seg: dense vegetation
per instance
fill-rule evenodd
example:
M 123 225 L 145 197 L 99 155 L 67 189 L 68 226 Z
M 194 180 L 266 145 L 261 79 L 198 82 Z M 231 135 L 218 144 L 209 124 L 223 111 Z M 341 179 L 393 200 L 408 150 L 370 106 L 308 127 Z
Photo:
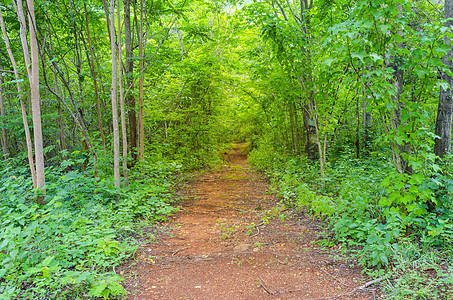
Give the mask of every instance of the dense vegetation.
M 219 152 L 231 141 L 248 141 L 252 147 L 250 163 L 267 174 L 286 205 L 323 219 L 328 227 L 321 244 L 328 247 L 337 244 L 350 255 L 356 256 L 370 275 L 385 276 L 389 299 L 452 298 L 453 204 L 453 184 L 451 167 L 452 65 L 452 1 L 441 4 L 426 0 L 223 1 L 162 0 L 80 1 L 5 0 L 0 5 L 2 32 L 0 47 L 0 98 L 3 159 L 0 163 L 0 295 L 5 298 L 63 298 L 114 297 L 126 294 L 115 268 L 132 255 L 139 244 L 153 238 L 145 226 L 164 219 L 172 211 L 173 189 L 181 172 L 214 166 L 220 162 Z

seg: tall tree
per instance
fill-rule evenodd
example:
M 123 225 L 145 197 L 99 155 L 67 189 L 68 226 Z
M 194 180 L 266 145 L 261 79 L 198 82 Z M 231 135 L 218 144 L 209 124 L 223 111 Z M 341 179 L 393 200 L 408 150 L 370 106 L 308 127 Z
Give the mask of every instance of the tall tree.
M 118 187 L 120 186 L 120 176 L 119 137 L 118 112 L 118 74 L 117 57 L 116 50 L 115 27 L 115 10 L 114 12 L 115 1 L 111 0 L 110 7 L 110 17 L 111 23 L 110 27 L 111 33 L 111 46 L 112 68 L 111 100 L 112 110 L 113 135 L 114 139 L 113 143 L 114 153 L 114 178 L 115 186 Z
M 118 51 L 119 73 L 120 100 L 121 127 L 122 132 L 123 158 L 123 170 L 124 182 L 125 186 L 128 186 L 128 176 L 127 159 L 128 155 L 127 140 L 127 131 L 125 109 L 124 97 L 123 80 L 123 76 L 122 68 L 123 70 L 122 57 L 122 36 L 121 23 L 120 4 L 120 0 L 117 0 L 118 36 Z
M 6 117 L 6 113 L 5 108 L 3 96 L 3 84 L 4 82 L 3 77 L 1 71 L 0 72 L 0 115 L 3 120 L 2 121 L 2 141 L 1 139 L 2 146 L 3 158 L 8 158 L 10 153 L 9 152 L 8 138 L 7 131 L 5 127 L 5 122 L 4 118 Z M 0 69 L 2 69 L 1 65 L 0 64 Z
M 140 144 L 139 151 L 139 157 L 140 161 L 144 161 L 144 111 L 143 113 L 144 105 L 144 78 L 143 69 L 144 65 L 143 40 L 144 35 L 143 28 L 143 17 L 144 19 L 143 11 L 144 9 L 143 4 L 144 0 L 140 0 L 140 25 L 139 44 L 140 66 L 140 70 L 139 93 L 139 146 Z
M 42 134 L 41 111 L 41 102 L 39 86 L 39 59 L 37 33 L 37 26 L 35 17 L 34 0 L 27 0 L 28 9 L 29 25 L 31 60 L 31 78 L 30 82 L 31 92 L 32 112 L 33 120 L 34 144 L 36 168 L 37 187 L 38 191 L 45 193 L 45 179 L 44 166 L 43 143 Z M 43 195 L 38 195 L 37 202 L 45 205 L 44 197 Z
M 441 87 L 439 98 L 438 109 L 437 113 L 435 134 L 439 137 L 435 139 L 434 151 L 436 155 L 442 158 L 447 154 L 451 154 L 451 133 L 452 127 L 453 105 L 453 77 L 447 74 L 447 72 L 443 72 L 442 77 L 448 84 L 448 88 L 445 89 Z M 453 20 L 453 0 L 445 0 L 444 13 L 445 19 L 447 19 L 445 26 L 452 32 Z M 453 64 L 452 60 L 453 56 L 453 48 L 450 42 L 446 36 L 443 41 L 451 47 L 448 54 L 444 56 L 443 60 L 445 67 L 451 71 L 453 71 Z

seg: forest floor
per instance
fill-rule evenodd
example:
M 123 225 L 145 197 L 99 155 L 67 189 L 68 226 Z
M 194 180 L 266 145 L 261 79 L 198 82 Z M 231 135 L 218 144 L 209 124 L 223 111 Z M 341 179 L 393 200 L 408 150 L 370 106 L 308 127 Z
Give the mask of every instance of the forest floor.
M 373 285 L 361 288 L 370 280 L 361 274 L 361 269 L 353 259 L 342 256 L 335 247 L 327 249 L 317 245 L 319 229 L 318 223 L 302 213 L 287 212 L 283 223 L 279 216 L 277 196 L 267 192 L 270 185 L 248 166 L 246 156 L 241 150 L 241 144 L 237 144 L 224 157 L 229 164 L 218 170 L 196 174 L 181 190 L 183 200 L 178 211 L 171 217 L 171 221 L 163 225 L 155 243 L 144 245 L 138 251 L 135 264 L 123 268 L 122 273 L 130 274 L 123 285 L 130 291 L 129 299 L 378 299 L 378 292 Z M 277 217 L 272 217 L 272 211 L 276 212 Z

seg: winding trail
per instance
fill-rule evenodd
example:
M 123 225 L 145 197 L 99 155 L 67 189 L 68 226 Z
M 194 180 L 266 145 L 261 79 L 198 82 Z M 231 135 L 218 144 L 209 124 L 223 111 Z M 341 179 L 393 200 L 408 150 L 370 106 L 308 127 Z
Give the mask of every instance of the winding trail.
M 316 241 L 317 226 L 315 222 L 301 213 L 286 216 L 283 223 L 278 215 L 285 213 L 275 209 L 278 201 L 274 195 L 266 193 L 268 186 L 247 164 L 246 157 L 241 150 L 242 144 L 236 144 L 235 148 L 225 155 L 229 163 L 220 170 L 199 174 L 195 180 L 185 186 L 182 191 L 184 201 L 167 226 L 165 234 L 159 234 L 157 243 L 146 245 L 140 249 L 136 265 L 129 271 L 132 275 L 126 281 L 126 286 L 131 293 L 128 299 L 305 299 L 338 296 L 364 284 L 366 280 L 352 259 L 340 258 L 336 249 L 329 249 L 328 253 L 317 246 Z M 375 292 L 372 286 L 347 295 L 334 298 L 336 299 L 376 299 Z M 269 217 L 269 222 L 262 222 L 264 215 Z M 278 217 L 271 218 L 273 210 Z

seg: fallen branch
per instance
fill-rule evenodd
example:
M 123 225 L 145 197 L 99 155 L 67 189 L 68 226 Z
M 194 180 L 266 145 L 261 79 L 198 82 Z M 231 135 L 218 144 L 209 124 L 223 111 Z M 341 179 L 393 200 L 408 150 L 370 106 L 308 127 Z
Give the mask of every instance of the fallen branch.
M 328 297 L 314 298 L 305 298 L 300 300 L 322 300 L 335 299 L 341 297 L 347 296 L 355 293 L 361 290 L 365 289 L 370 286 L 376 283 L 381 282 L 384 278 L 382 277 L 368 282 L 363 285 L 358 287 L 354 289 L 349 292 L 342 294 Z
M 176 251 L 172 253 L 172 257 L 173 256 L 182 251 L 188 249 L 188 247 L 184 247 L 184 248 L 179 249 Z
M 267 284 L 261 276 L 260 279 L 260 284 L 267 293 L 271 295 L 275 295 L 276 293 L 268 289 L 263 283 L 263 282 Z
M 270 294 L 271 295 L 283 294 L 287 293 L 291 293 L 299 291 L 303 291 L 303 289 L 287 290 L 281 290 L 273 291 L 266 287 L 267 286 L 263 284 L 263 281 L 266 285 L 267 284 L 261 276 L 260 279 L 260 284 L 266 292 Z

